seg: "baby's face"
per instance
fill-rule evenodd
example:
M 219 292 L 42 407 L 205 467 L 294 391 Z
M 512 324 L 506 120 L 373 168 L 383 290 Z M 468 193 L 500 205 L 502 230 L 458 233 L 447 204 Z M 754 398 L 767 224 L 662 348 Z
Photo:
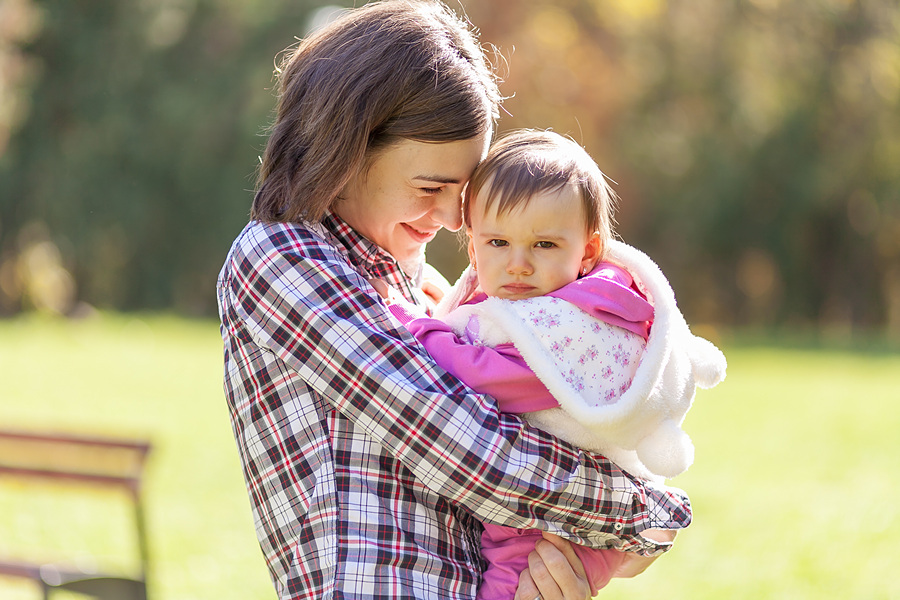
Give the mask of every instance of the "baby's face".
M 600 247 L 598 234 L 587 234 L 581 199 L 573 186 L 567 186 L 556 192 L 539 194 L 506 214 L 497 214 L 497 202 L 485 214 L 483 198 L 477 196 L 472 206 L 469 234 L 469 256 L 476 269 L 481 288 L 487 295 L 513 300 L 529 298 L 547 294 L 577 279 L 582 267 L 592 268 L 598 259 Z

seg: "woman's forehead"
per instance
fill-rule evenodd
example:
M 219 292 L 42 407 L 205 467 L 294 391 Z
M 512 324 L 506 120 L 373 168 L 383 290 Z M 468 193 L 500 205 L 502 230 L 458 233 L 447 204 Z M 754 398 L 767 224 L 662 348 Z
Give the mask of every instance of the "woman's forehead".
M 459 184 L 467 182 L 476 166 L 485 157 L 487 146 L 487 135 L 482 135 L 472 139 L 446 142 L 421 142 L 413 140 L 402 140 L 381 152 L 375 159 L 381 169 L 394 172 L 408 179 L 439 184 Z

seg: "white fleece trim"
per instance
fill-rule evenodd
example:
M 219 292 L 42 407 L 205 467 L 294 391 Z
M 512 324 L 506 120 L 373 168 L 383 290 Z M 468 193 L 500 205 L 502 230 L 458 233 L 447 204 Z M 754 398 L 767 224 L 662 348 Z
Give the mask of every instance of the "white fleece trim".
M 630 387 L 612 404 L 598 404 L 595 399 L 584 399 L 559 370 L 556 360 L 520 312 L 543 302 L 555 302 L 554 311 L 562 304 L 583 317 L 584 327 L 589 327 L 594 318 L 575 306 L 555 298 L 541 297 L 516 302 L 491 298 L 477 305 L 465 306 L 459 315 L 449 314 L 456 327 L 465 328 L 471 313 L 479 314 L 479 337 L 488 347 L 511 341 L 529 366 L 557 400 L 562 410 L 538 411 L 549 414 L 534 417 L 535 422 L 552 426 L 554 434 L 582 447 L 604 450 L 611 459 L 621 461 L 620 466 L 641 477 L 673 477 L 687 469 L 693 460 L 693 446 L 680 425 L 691 405 L 697 387 L 711 387 L 724 379 L 726 367 L 724 355 L 711 343 L 692 334 L 678 307 L 671 287 L 659 267 L 643 252 L 618 241 L 611 241 L 605 259 L 626 269 L 654 306 L 654 319 L 647 342 Z M 475 273 L 467 268 L 436 314 L 445 316 L 468 297 L 474 287 Z
M 535 298 L 523 301 L 512 302 L 494 298 L 489 298 L 478 306 L 482 307 L 480 313 L 485 317 L 487 322 L 494 324 L 505 334 L 505 341 L 511 341 L 522 356 L 528 366 L 537 376 L 563 408 L 572 416 L 588 424 L 607 425 L 611 422 L 626 417 L 632 408 L 624 406 L 620 397 L 615 404 L 591 406 L 590 400 L 586 400 L 560 373 L 556 360 L 534 332 L 533 328 L 524 322 L 517 312 L 515 305 L 524 302 L 538 303 L 543 298 Z M 589 327 L 594 318 L 567 302 L 555 298 L 556 303 L 568 305 L 573 311 L 582 314 L 585 327 Z M 497 336 L 492 339 L 484 339 L 485 345 L 497 345 Z M 481 326 L 484 331 L 485 325 L 483 321 Z

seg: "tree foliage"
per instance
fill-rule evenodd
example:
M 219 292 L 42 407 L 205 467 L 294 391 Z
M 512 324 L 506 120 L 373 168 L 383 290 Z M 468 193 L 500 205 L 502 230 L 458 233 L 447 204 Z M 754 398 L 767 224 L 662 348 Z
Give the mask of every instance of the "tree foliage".
M 503 126 L 549 126 L 572 135 L 590 150 L 606 173 L 619 183 L 621 235 L 649 252 L 671 277 L 690 317 L 719 323 L 880 328 L 887 325 L 900 334 L 900 6 L 890 1 L 823 0 L 819 2 L 790 2 L 779 0 L 607 0 L 546 2 L 527 0 L 504 0 L 473 5 L 469 13 L 488 38 L 509 50 L 508 92 L 517 95 L 506 104 L 513 116 Z
M 620 195 L 619 232 L 625 240 L 647 250 L 670 276 L 689 319 L 714 323 L 889 328 L 900 335 L 900 9 L 891 0 L 554 0 L 463 1 L 459 7 L 500 50 L 507 110 L 500 127 L 551 127 L 582 142 L 616 184 Z M 302 33 L 316 2 L 212 0 L 0 0 L 24 25 L 0 28 L 0 64 L 18 64 L 17 69 L 2 69 L 0 93 L 0 310 L 10 312 L 41 305 L 65 312 L 77 301 L 118 309 L 167 308 L 205 315 L 213 310 L 213 280 L 229 243 L 247 218 L 253 173 L 275 97 L 271 94 L 273 57 Z M 452 270 L 461 267 L 453 240 L 429 252 Z
M 2 298 L 7 311 L 35 305 L 63 309 L 76 298 L 97 306 L 121 309 L 171 308 L 190 313 L 209 313 L 214 303 L 214 279 L 229 243 L 247 218 L 256 159 L 264 142 L 263 131 L 274 102 L 272 87 L 273 57 L 300 33 L 310 6 L 300 2 L 234 2 L 199 0 L 114 1 L 60 0 L 40 4 L 40 34 L 24 48 L 39 73 L 27 119 L 0 160 L 0 242 L 5 275 Z M 51 294 L 59 268 L 71 274 L 75 286 Z M 57 269 L 45 250 L 53 245 L 60 250 Z M 43 260 L 30 260 L 44 248 Z

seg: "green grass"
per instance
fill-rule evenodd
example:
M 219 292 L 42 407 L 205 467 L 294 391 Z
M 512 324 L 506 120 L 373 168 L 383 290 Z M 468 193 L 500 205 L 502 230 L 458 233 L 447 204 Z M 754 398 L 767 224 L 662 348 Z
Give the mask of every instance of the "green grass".
M 155 446 L 149 461 L 145 494 L 152 560 L 150 600 L 263 599 L 275 597 L 255 537 L 222 390 L 221 342 L 216 323 L 156 317 L 105 316 L 80 322 L 21 319 L 0 323 L 0 423 L 7 427 L 36 428 L 151 438 Z M 74 515 L 60 526 L 44 511 L 36 522 L 31 506 L 11 510 L 3 505 L 20 494 L 0 486 L 0 554 L 35 560 L 68 558 L 68 550 L 86 548 L 101 565 L 125 569 L 134 565 L 135 554 L 125 499 L 68 490 L 45 502 L 43 507 Z M 0 578 L 0 599 L 39 598 L 30 587 Z M 78 517 L 93 510 L 94 521 L 110 527 L 97 526 L 96 541 L 77 539 L 87 519 Z
M 685 424 L 698 450 L 693 468 L 671 483 L 690 492 L 695 514 L 693 525 L 678 538 L 675 548 L 638 579 L 613 581 L 602 598 L 665 597 L 672 599 L 900 599 L 900 581 L 895 577 L 900 523 L 897 500 L 900 489 L 900 355 L 759 348 L 726 348 L 730 368 L 725 382 L 713 390 L 700 392 Z
M 900 354 L 725 345 L 730 367 L 727 380 L 713 391 L 701 391 L 685 424 L 698 449 L 695 465 L 672 483 L 689 491 L 694 505 L 695 523 L 679 537 L 675 548 L 638 579 L 613 581 L 598 597 L 616 599 L 658 597 L 670 599 L 900 599 L 900 581 L 894 575 L 898 558 L 900 478 Z M 215 323 L 153 316 L 105 315 L 75 322 L 26 318 L 0 322 L 0 425 L 151 438 L 154 443 L 146 492 L 152 557 L 151 600 L 231 599 L 238 600 L 275 598 L 255 539 L 221 388 L 221 344 Z M 94 556 L 99 564 L 125 570 L 134 562 L 124 500 L 68 490 L 65 494 L 0 482 L 0 555 L 39 560 L 68 558 L 71 549 Z M 40 597 L 32 587 L 10 579 L 0 579 L 0 598 L 14 600 Z M 85 524 L 97 521 L 113 525 L 85 536 Z

